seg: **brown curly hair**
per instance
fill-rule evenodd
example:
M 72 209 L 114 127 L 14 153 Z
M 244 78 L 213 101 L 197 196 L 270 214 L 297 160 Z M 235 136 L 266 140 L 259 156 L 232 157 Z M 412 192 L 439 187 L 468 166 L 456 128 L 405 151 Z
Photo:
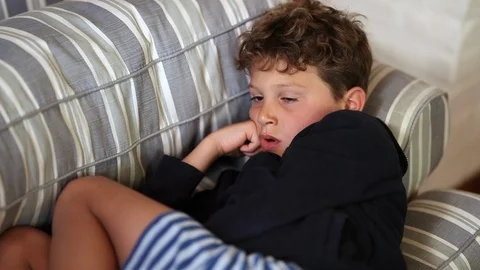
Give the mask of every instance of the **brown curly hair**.
M 261 70 L 269 70 L 279 61 L 285 61 L 287 65 L 281 72 L 293 73 L 299 70 L 305 71 L 309 65 L 316 67 L 319 77 L 330 86 L 334 98 L 339 99 L 343 97 L 345 91 L 357 86 L 367 91 L 368 81 L 372 63 L 372 57 L 370 47 L 365 33 L 362 29 L 363 25 L 357 18 L 358 14 L 351 14 L 334 9 L 319 2 L 306 0 L 302 4 L 294 3 L 283 4 L 266 12 L 259 20 L 255 22 L 250 30 L 243 33 L 240 37 L 240 48 L 236 61 L 237 69 L 250 71 L 256 65 L 260 65 Z

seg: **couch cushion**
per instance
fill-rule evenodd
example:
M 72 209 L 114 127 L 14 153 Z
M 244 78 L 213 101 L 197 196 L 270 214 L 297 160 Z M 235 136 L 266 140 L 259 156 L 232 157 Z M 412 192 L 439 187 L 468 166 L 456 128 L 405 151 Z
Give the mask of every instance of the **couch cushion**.
M 374 63 L 371 74 L 368 92 L 368 99 L 364 111 L 385 121 L 392 131 L 406 155 L 409 162 L 409 168 L 403 179 L 407 194 L 410 198 L 416 192 L 421 184 L 439 163 L 445 149 L 448 137 L 448 104 L 446 92 L 436 87 L 432 86 L 409 75 L 384 64 Z
M 430 191 L 420 195 L 409 204 L 404 235 L 402 243 L 402 249 L 409 269 L 480 269 L 480 220 L 480 195 L 466 192 L 450 190 L 440 190 L 438 191 Z
M 145 168 L 155 157 L 163 153 L 181 157 L 209 132 L 230 123 L 247 119 L 249 102 L 245 72 L 235 70 L 233 60 L 237 35 L 247 27 L 247 23 L 276 2 L 221 0 L 178 1 L 122 0 L 81 0 L 61 3 L 54 6 L 22 14 L 0 22 L 0 133 L 0 232 L 14 224 L 40 224 L 46 221 L 55 199 L 68 180 L 85 175 L 104 175 L 132 187 L 137 187 L 144 175 Z

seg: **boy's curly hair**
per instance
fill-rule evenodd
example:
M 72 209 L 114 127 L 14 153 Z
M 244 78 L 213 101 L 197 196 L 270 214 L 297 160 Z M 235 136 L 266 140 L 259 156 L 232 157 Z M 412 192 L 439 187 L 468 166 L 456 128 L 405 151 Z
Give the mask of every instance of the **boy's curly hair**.
M 250 70 L 256 65 L 260 65 L 260 69 L 265 71 L 270 69 L 279 61 L 285 61 L 287 65 L 285 69 L 278 71 L 292 73 L 300 70 L 305 71 L 308 65 L 316 67 L 319 77 L 330 86 L 334 98 L 338 99 L 342 98 L 345 92 L 353 87 L 358 86 L 367 91 L 368 81 L 372 63 L 372 57 L 370 47 L 365 33 L 362 29 L 362 24 L 357 18 L 358 14 L 349 14 L 324 5 L 320 2 L 307 0 L 303 4 L 291 3 L 283 4 L 266 12 L 259 20 L 255 22 L 250 30 L 243 33 L 240 37 L 241 42 L 238 56 L 236 60 L 237 68 Z

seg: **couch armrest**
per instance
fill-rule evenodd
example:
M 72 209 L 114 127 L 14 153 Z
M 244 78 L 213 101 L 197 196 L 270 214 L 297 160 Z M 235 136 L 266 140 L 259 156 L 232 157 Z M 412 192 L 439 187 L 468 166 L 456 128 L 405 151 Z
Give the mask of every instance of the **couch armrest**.
M 364 111 L 381 119 L 389 126 L 409 160 L 409 168 L 403 179 L 406 190 L 409 197 L 416 192 L 420 185 L 438 164 L 443 154 L 448 137 L 448 123 L 449 119 L 447 93 L 439 88 L 430 85 L 405 73 L 383 64 L 374 63 L 370 79 L 370 86 L 368 90 L 368 99 Z
M 480 265 L 480 195 L 456 190 L 437 190 L 424 193 L 415 198 L 409 205 L 402 244 L 402 249 L 409 269 L 477 269 Z

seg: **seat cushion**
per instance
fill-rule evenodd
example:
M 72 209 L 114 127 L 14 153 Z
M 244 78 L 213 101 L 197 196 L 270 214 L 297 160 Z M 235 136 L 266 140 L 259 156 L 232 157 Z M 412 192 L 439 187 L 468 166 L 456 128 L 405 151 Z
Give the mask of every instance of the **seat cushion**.
M 461 191 L 449 190 L 438 190 L 424 193 L 418 196 L 409 204 L 402 245 L 402 249 L 409 269 L 480 269 L 480 195 Z

